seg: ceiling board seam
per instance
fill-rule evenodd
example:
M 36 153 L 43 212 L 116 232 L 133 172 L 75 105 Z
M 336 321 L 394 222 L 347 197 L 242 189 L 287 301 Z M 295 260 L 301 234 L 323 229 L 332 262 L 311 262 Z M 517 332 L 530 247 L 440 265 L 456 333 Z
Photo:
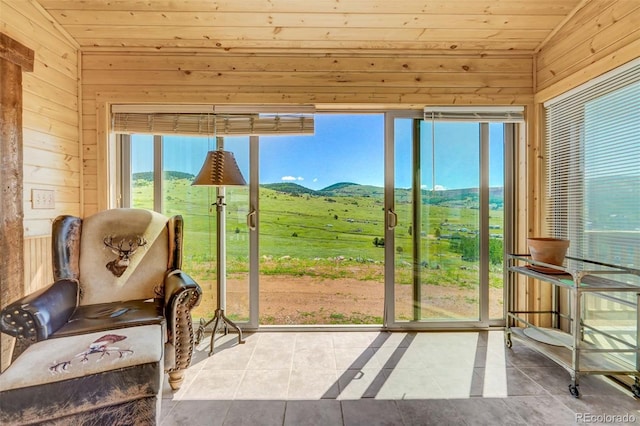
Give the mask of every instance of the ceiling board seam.
M 323 57 L 348 58 L 361 58 L 365 57 L 376 58 L 444 58 L 448 57 L 463 58 L 470 57 L 474 58 L 515 59 L 531 59 L 534 53 L 533 49 L 491 50 L 429 50 L 413 49 L 409 50 L 395 49 L 382 50 L 378 49 L 371 51 L 354 50 L 336 54 L 323 49 L 312 50 L 291 48 L 287 49 L 279 48 L 252 50 L 244 47 L 234 48 L 182 47 L 177 46 L 163 47 L 152 47 L 130 46 L 126 47 L 114 46 L 81 46 L 80 51 L 87 54 L 102 55 L 150 54 L 154 56 L 163 55 L 182 55 L 186 56 L 195 55 L 202 57 L 244 57 L 248 56 L 269 57 Z M 294 49 L 297 53 L 291 53 Z
M 420 49 L 373 49 L 368 51 L 344 49 L 333 49 L 330 53 L 323 49 L 313 49 L 303 48 L 299 49 L 267 48 L 250 49 L 242 47 L 234 48 L 178 47 L 141 47 L 137 46 L 127 47 L 105 46 L 84 46 L 80 48 L 84 53 L 99 54 L 126 54 L 147 53 L 156 55 L 161 54 L 179 54 L 183 55 L 200 54 L 204 56 L 234 56 L 243 57 L 248 55 L 253 56 L 275 56 L 280 57 L 284 56 L 291 57 L 313 55 L 318 55 L 324 57 L 353 57 L 357 58 L 364 57 L 403 58 L 411 57 L 422 58 L 472 57 L 477 58 L 519 58 L 528 59 L 532 58 L 534 51 L 530 49 L 523 49 L 507 51 L 486 49 L 480 50 L 451 50 L 443 51 L 442 49 L 425 51 Z
M 534 54 L 539 53 L 542 48 L 575 16 L 578 12 L 586 6 L 591 0 L 581 0 L 575 8 L 554 28 L 545 38 L 534 50 Z
M 81 49 L 81 47 L 77 40 L 55 19 L 53 17 L 37 0 L 30 0 L 30 1 L 34 8 L 38 10 L 44 17 L 52 23 L 52 24 L 64 37 L 73 47 L 79 50 Z

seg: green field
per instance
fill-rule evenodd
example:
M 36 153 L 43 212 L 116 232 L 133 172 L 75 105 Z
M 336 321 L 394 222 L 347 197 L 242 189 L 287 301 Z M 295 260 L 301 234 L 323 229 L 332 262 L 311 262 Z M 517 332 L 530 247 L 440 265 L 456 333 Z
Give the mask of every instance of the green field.
M 320 279 L 351 279 L 379 284 L 383 282 L 384 248 L 384 213 L 382 188 L 342 183 L 317 192 L 294 184 L 267 184 L 260 187 L 260 274 L 283 277 L 310 276 Z M 477 289 L 478 283 L 478 194 L 468 190 L 422 192 L 422 217 L 420 274 L 423 283 L 443 287 Z M 185 236 L 183 268 L 207 288 L 215 281 L 215 209 L 209 206 L 215 201 L 215 189 L 191 186 L 192 177 L 170 172 L 165 177 L 164 215 L 182 214 L 185 220 Z M 226 216 L 227 268 L 229 280 L 245 280 L 248 272 L 248 188 L 226 188 Z M 412 257 L 413 231 L 409 225 L 411 217 L 410 193 L 406 190 L 396 190 L 396 212 L 398 216 L 395 245 L 396 257 L 396 285 L 411 285 L 413 266 Z M 492 190 L 490 202 L 491 260 L 490 287 L 502 289 L 502 190 Z M 133 207 L 151 208 L 153 191 L 151 176 L 134 176 Z M 205 316 L 212 313 L 213 306 L 204 305 L 199 310 Z M 332 318 L 347 317 L 349 313 L 334 313 Z M 237 312 L 235 318 L 244 318 L 247 312 Z M 466 300 L 472 306 L 478 300 Z

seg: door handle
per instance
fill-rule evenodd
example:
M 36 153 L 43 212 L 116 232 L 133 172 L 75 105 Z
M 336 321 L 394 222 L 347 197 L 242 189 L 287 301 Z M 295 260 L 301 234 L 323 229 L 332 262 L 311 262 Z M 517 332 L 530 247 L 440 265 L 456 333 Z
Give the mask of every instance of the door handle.
M 256 231 L 256 221 L 257 213 L 255 209 L 248 214 L 247 215 L 247 224 L 248 228 L 252 231 Z
M 397 225 L 397 214 L 391 209 L 389 209 L 387 213 L 388 219 L 387 224 L 388 230 L 393 230 Z

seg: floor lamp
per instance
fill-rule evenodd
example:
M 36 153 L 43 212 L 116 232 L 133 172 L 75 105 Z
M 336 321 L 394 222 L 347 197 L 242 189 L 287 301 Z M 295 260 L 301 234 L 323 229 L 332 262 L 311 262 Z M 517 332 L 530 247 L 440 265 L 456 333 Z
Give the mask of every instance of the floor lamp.
M 199 343 L 207 327 L 213 322 L 209 355 L 213 355 L 215 335 L 219 328 L 223 328 L 224 334 L 227 335 L 229 326 L 238 331 L 238 344 L 244 343 L 241 329 L 232 321 L 225 316 L 226 302 L 226 249 L 225 232 L 226 224 L 224 196 L 225 197 L 225 186 L 242 186 L 246 184 L 232 152 L 223 150 L 223 138 L 217 136 L 217 150 L 208 152 L 202 168 L 192 184 L 194 186 L 217 186 L 217 199 L 215 204 L 217 213 L 216 227 L 217 233 L 217 306 L 213 318 L 207 322 L 201 318 L 196 340 Z

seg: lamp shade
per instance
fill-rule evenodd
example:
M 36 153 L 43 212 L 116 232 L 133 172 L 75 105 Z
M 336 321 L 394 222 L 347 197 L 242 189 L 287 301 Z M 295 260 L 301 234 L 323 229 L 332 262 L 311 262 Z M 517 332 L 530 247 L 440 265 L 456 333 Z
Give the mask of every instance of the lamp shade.
M 192 184 L 195 186 L 230 186 L 235 185 L 239 186 L 247 184 L 241 172 L 232 152 L 221 150 L 209 151 L 202 167 Z

